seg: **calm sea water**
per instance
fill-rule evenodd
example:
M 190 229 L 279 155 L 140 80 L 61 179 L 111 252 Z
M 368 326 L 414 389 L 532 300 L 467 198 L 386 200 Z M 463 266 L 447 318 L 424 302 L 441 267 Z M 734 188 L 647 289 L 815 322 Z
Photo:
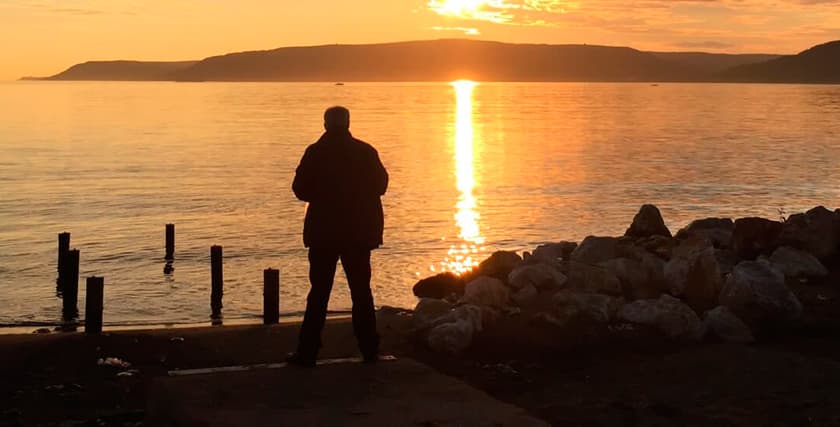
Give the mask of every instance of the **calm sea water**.
M 72 246 L 81 250 L 81 276 L 98 275 L 106 277 L 106 324 L 203 322 L 209 319 L 209 246 L 225 246 L 225 320 L 258 318 L 262 309 L 262 269 L 272 267 L 281 269 L 283 313 L 300 312 L 308 287 L 306 253 L 301 241 L 304 206 L 289 189 L 300 154 L 320 135 L 322 109 L 337 103 L 352 108 L 354 134 L 376 146 L 392 178 L 386 198 L 386 246 L 374 253 L 374 290 L 378 305 L 414 306 L 411 285 L 435 271 L 463 269 L 497 249 L 525 250 L 544 242 L 581 238 L 590 234 L 622 234 L 641 203 L 657 203 L 673 231 L 696 217 L 757 215 L 777 218 L 779 208 L 791 213 L 818 205 L 840 206 L 840 86 L 667 84 L 659 86 L 635 84 L 287 84 L 61 83 L 0 83 L 0 324 L 58 323 L 61 303 L 55 296 L 56 234 L 72 231 Z M 164 223 L 177 226 L 175 272 L 164 276 Z M 344 275 L 339 273 L 330 309 L 350 308 Z M 84 313 L 84 285 L 80 285 L 80 311 Z

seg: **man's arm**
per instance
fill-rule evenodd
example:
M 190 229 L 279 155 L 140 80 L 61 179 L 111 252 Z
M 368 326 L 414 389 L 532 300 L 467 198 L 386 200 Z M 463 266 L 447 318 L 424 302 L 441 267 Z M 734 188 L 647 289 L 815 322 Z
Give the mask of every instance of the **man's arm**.
M 312 151 L 310 145 L 306 150 L 297 168 L 292 187 L 293 191 L 298 199 L 307 202 L 312 202 L 315 197 L 317 173 L 314 168 Z
M 376 191 L 379 196 L 381 196 L 385 194 L 387 190 L 389 180 L 389 176 L 386 170 L 379 157 L 378 152 L 374 149 L 373 153 L 374 153 L 375 164 L 374 169 L 374 182 Z

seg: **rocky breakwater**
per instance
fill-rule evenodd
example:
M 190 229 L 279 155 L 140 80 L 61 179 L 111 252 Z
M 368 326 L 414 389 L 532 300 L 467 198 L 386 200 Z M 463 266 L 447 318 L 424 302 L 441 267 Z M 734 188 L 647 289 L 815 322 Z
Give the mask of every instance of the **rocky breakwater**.
M 496 252 L 471 272 L 461 276 L 445 273 L 418 281 L 413 290 L 420 300 L 414 311 L 414 327 L 418 337 L 434 351 L 451 354 L 464 353 L 481 334 L 514 324 L 521 328 L 548 328 L 563 337 L 562 331 L 586 325 L 608 332 L 643 328 L 671 340 L 690 342 L 721 340 L 728 342 L 750 342 L 801 326 L 809 314 L 798 293 L 818 303 L 836 299 L 840 246 L 840 212 L 818 207 L 780 221 L 757 218 L 710 218 L 693 221 L 673 235 L 667 227 L 657 206 L 644 205 L 637 214 L 623 237 L 587 237 L 581 242 L 553 242 L 523 253 Z M 812 283 L 835 290 L 832 298 L 807 290 Z

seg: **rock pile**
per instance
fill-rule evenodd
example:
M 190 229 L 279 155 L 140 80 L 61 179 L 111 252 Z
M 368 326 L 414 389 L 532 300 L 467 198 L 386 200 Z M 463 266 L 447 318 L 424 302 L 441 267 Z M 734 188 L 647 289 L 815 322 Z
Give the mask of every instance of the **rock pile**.
M 644 204 L 622 237 L 589 236 L 579 243 L 563 241 L 539 246 L 531 253 L 496 252 L 471 272 L 460 277 L 446 273 L 421 280 L 414 286 L 414 294 L 421 298 L 414 315 L 416 331 L 434 351 L 457 354 L 469 348 L 475 335 L 512 316 L 525 316 L 537 322 L 559 328 L 567 327 L 573 322 L 585 322 L 597 325 L 624 324 L 646 325 L 675 340 L 697 341 L 710 337 L 729 342 L 753 342 L 756 333 L 769 328 L 796 322 L 803 313 L 802 304 L 788 286 L 789 281 L 827 276 L 826 263 L 836 260 L 840 251 L 840 212 L 818 207 L 801 214 L 793 215 L 783 222 L 757 218 L 710 218 L 693 221 L 674 235 L 668 229 L 658 208 Z

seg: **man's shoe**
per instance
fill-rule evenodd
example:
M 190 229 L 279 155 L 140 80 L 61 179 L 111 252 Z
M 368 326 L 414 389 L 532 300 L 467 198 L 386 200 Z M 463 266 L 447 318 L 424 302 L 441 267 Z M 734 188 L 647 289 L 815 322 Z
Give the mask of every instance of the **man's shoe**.
M 294 366 L 311 368 L 316 366 L 316 357 L 311 357 L 305 356 L 297 352 L 289 353 L 285 361 L 289 365 Z
M 366 364 L 373 364 L 377 363 L 380 359 L 378 353 L 370 353 L 366 354 L 363 354 L 362 361 Z

